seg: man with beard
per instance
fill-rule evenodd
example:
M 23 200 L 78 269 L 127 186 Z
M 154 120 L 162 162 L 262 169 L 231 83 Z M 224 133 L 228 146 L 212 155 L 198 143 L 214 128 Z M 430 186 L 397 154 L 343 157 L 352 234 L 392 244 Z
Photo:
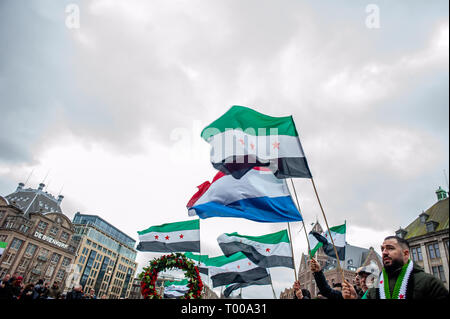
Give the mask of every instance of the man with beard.
M 409 258 L 410 256 L 409 245 L 406 240 L 396 236 L 390 236 L 385 238 L 381 248 L 383 264 L 384 267 L 378 279 L 378 288 L 370 288 L 363 298 L 372 299 L 448 299 L 448 291 L 444 286 L 441 281 L 432 275 L 425 273 L 422 268 L 415 264 Z M 343 295 L 344 299 L 356 299 L 356 292 L 348 282 L 344 282 Z

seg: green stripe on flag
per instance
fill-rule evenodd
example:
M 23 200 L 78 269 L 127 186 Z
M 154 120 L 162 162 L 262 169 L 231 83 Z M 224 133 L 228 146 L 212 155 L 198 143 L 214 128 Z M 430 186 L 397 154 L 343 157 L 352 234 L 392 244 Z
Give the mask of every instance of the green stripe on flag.
M 138 235 L 143 235 L 152 232 L 165 232 L 163 233 L 170 232 L 184 230 L 192 230 L 199 229 L 199 219 L 198 219 L 193 220 L 180 222 L 170 223 L 154 226 L 142 231 L 138 231 Z
M 210 137 L 230 129 L 241 129 L 247 134 L 256 136 L 279 135 L 298 136 L 298 134 L 293 121 L 292 116 L 280 117 L 274 117 L 263 114 L 244 106 L 232 106 L 227 112 L 202 130 L 201 137 L 207 141 Z M 277 132 L 275 133 L 270 130 L 276 128 Z
M 241 252 L 237 252 L 229 257 L 223 256 L 221 256 L 209 258 L 207 265 L 210 266 L 217 267 L 221 267 L 225 265 L 242 259 L 246 259 L 248 257 Z
M 338 226 L 331 227 L 330 230 L 332 232 L 343 234 L 347 233 L 346 232 L 346 223 L 343 224 Z
M 173 285 L 176 286 L 185 286 L 189 284 L 187 283 L 189 283 L 187 279 L 183 279 L 185 280 L 175 281 L 165 281 L 164 283 L 164 287 L 168 287 Z
M 289 239 L 288 234 L 286 230 L 283 230 L 278 232 L 266 235 L 260 236 L 249 236 L 241 235 L 236 232 L 230 233 L 225 234 L 230 237 L 232 236 L 235 237 L 245 238 L 249 240 L 261 243 L 268 244 L 277 244 L 283 242 L 289 243 Z
M 208 259 L 209 261 L 209 256 L 207 255 L 200 255 L 189 252 L 186 252 L 184 253 L 186 257 L 193 260 L 198 261 L 205 264 L 206 266 Z
M 4 242 L 0 242 L 0 248 L 6 248 L 8 244 L 9 243 Z

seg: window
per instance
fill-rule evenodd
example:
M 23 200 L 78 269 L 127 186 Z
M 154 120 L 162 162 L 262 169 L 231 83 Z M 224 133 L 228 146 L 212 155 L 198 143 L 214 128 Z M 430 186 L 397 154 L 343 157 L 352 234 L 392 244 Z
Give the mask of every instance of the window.
M 433 244 L 436 256 L 436 258 L 440 258 L 441 256 L 438 243 L 435 243 Z
M 10 246 L 10 249 L 13 250 L 19 250 L 23 242 L 24 241 L 14 238 Z
M 57 235 L 59 231 L 60 230 L 56 227 L 52 227 L 50 230 L 50 235 L 54 236 L 58 236 Z
M 26 233 L 29 229 L 29 227 L 25 225 L 21 224 L 23 225 L 20 225 L 19 230 L 20 231 L 24 233 Z
M 34 254 L 37 248 L 37 246 L 30 243 L 27 247 L 25 252 L 25 256 L 30 257 Z
M 47 269 L 46 273 L 45 274 L 46 277 L 50 277 L 52 276 L 55 269 L 56 268 L 52 265 L 50 265 Z
M 68 240 L 69 236 L 70 235 L 66 232 L 62 232 L 60 240 L 63 242 L 66 242 Z
M 442 265 L 440 266 L 433 266 L 432 269 L 433 275 L 437 278 L 441 280 L 441 281 L 445 283 L 446 281 L 443 267 Z
M 66 267 L 70 265 L 71 261 L 71 259 L 66 257 L 64 257 L 64 258 L 61 265 L 62 267 Z
M 58 263 L 61 257 L 62 256 L 56 253 L 53 253 L 51 260 L 52 263 Z
M 3 227 L 8 229 L 13 228 L 14 228 L 14 223 L 13 219 L 8 217 L 3 226 Z
M 39 255 L 41 257 L 47 258 L 49 253 L 49 250 L 42 248 L 41 249 Z
M 56 281 L 62 281 L 64 277 L 65 273 L 65 271 L 61 269 L 57 272 L 57 274 L 55 278 Z
M 3 258 L 3 263 L 7 264 L 11 264 L 14 259 L 15 255 L 16 254 L 6 253 Z
M 432 243 L 434 244 L 430 244 L 427 246 L 430 259 L 433 259 L 440 258 L 440 253 L 438 245 L 438 243 Z
M 46 229 L 48 225 L 48 223 L 42 221 L 40 222 L 39 223 L 37 229 L 41 232 L 45 232 Z
M 26 258 L 22 258 L 22 259 L 19 264 L 18 266 L 21 268 L 26 268 L 28 265 L 30 261 L 30 259 Z
M 421 253 L 421 248 L 422 247 L 419 246 L 411 248 L 411 250 L 413 261 L 421 261 L 423 260 L 422 251 Z

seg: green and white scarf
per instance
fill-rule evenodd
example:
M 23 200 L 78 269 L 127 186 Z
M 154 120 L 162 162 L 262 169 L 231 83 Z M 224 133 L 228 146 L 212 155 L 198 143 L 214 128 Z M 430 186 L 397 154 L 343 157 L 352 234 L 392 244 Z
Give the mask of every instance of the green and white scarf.
M 406 299 L 406 293 L 408 281 L 411 273 L 413 269 L 413 263 L 410 259 L 408 262 L 403 266 L 395 284 L 392 297 L 390 293 L 389 282 L 387 274 L 383 267 L 382 273 L 379 280 L 379 289 L 380 299 Z

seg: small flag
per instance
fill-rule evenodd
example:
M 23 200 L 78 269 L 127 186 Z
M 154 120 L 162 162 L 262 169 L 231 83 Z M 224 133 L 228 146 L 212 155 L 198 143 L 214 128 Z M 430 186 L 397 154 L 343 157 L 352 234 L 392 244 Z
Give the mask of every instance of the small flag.
M 268 166 L 273 172 L 277 178 L 299 177 L 308 178 L 312 177 L 292 116 L 280 117 L 267 116 L 250 108 L 242 106 L 232 106 L 225 114 L 203 129 L 201 137 L 211 145 L 211 155 L 210 159 L 214 167 L 226 174 L 230 174 L 237 178 L 241 178 L 247 171 L 256 166 Z
M 163 224 L 164 225 L 154 226 L 142 231 L 138 231 L 140 241 L 136 249 L 139 251 L 164 252 L 183 252 L 187 251 L 194 252 L 200 252 L 200 240 L 199 219 L 194 220 Z
M 233 233 L 220 235 L 217 240 L 224 254 L 228 256 L 240 251 L 245 254 L 248 258 L 259 266 L 266 268 L 275 267 L 286 267 L 294 269 L 291 249 L 288 234 L 286 230 L 261 236 L 247 236 L 241 235 L 235 232 Z
M 0 256 L 2 255 L 8 244 L 9 243 L 3 242 L 0 241 Z
M 229 285 L 224 291 L 224 295 L 225 297 L 229 297 L 232 292 L 240 288 L 244 288 L 249 286 L 258 285 L 268 285 L 272 284 L 271 278 L 269 274 L 268 276 L 262 278 L 258 280 L 246 283 L 238 283 Z
M 208 275 L 208 268 L 207 264 L 209 257 L 208 255 L 200 255 L 194 254 L 190 252 L 186 252 L 185 255 L 186 257 L 195 261 L 197 262 L 195 264 L 198 268 L 200 273 L 202 273 L 206 275 Z
M 336 258 L 336 254 L 334 250 L 330 235 L 328 231 L 321 234 L 314 231 L 311 231 L 308 236 L 311 250 L 310 255 L 311 257 L 315 255 L 316 251 L 322 246 L 325 254 L 332 258 Z M 345 249 L 346 243 L 345 239 L 346 231 L 346 224 L 344 224 L 330 228 L 331 234 L 340 260 L 345 260 Z
M 209 275 L 213 284 L 213 288 L 234 283 L 247 283 L 261 279 L 269 275 L 266 269 L 258 266 L 245 256 L 241 251 L 228 257 L 224 256 L 213 257 L 208 259 Z
M 266 168 L 256 167 L 252 169 L 240 179 L 236 179 L 229 175 L 218 172 L 211 183 L 207 181 L 198 187 L 199 191 L 191 198 L 187 205 L 190 216 L 197 215 L 201 218 L 220 217 L 227 217 L 244 218 L 258 222 L 288 222 L 301 221 L 302 217 L 295 205 L 290 195 L 289 190 L 284 180 L 277 179 L 270 170 Z
M 164 298 L 178 298 L 186 294 L 186 293 L 189 289 L 188 285 L 188 281 L 189 280 L 186 279 L 179 281 L 165 281 L 164 284 Z

